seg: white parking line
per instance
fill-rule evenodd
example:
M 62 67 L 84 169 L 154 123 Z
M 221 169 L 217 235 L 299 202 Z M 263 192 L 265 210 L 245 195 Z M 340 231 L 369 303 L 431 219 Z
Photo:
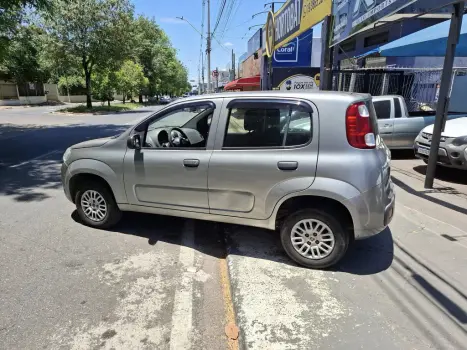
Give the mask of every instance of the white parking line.
M 35 160 L 41 159 L 53 154 L 61 152 L 60 150 L 54 150 L 52 151 L 51 151 L 36 157 L 23 162 L 18 164 L 8 166 L 10 167 L 8 168 L 17 168 L 27 164 Z
M 194 259 L 194 250 L 191 248 L 194 244 L 194 221 L 188 220 L 184 226 L 182 240 L 180 250 L 179 261 L 182 266 L 183 272 L 181 283 L 175 291 L 174 303 L 174 307 L 172 315 L 172 324 L 170 340 L 170 350 L 191 349 L 191 344 L 193 297 L 193 281 L 194 273 L 193 269 Z

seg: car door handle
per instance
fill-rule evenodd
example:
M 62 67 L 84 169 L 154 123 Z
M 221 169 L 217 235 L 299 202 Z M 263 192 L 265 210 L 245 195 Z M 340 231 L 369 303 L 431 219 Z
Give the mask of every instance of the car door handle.
M 278 168 L 281 170 L 292 171 L 297 169 L 298 167 L 298 162 L 294 161 L 281 161 L 277 163 Z
M 390 127 L 393 125 L 389 124 L 385 124 L 384 127 Z
M 187 167 L 191 168 L 195 168 L 199 166 L 200 162 L 198 159 L 184 159 L 183 162 L 184 166 Z

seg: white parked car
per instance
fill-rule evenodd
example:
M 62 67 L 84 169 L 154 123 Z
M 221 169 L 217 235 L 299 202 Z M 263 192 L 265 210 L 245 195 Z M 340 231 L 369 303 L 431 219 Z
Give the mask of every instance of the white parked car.
M 442 135 L 440 145 L 438 152 L 438 164 L 445 166 L 467 170 L 467 117 L 460 118 L 446 121 L 445 129 Z M 415 141 L 414 148 L 416 156 L 427 162 L 430 150 L 431 143 L 434 125 L 429 125 L 420 132 Z

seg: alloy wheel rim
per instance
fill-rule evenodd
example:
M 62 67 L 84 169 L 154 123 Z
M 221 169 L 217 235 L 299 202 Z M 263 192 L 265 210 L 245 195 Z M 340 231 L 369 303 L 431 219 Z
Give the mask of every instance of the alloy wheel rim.
M 296 223 L 291 230 L 291 241 L 294 248 L 299 254 L 306 258 L 313 260 L 323 259 L 330 255 L 334 248 L 335 244 L 335 238 L 333 232 L 326 224 L 319 220 L 313 219 L 305 219 Z
M 81 197 L 81 206 L 85 215 L 91 220 L 97 222 L 103 221 L 106 216 L 107 212 L 107 204 L 103 196 L 99 192 L 92 190 L 86 190 Z

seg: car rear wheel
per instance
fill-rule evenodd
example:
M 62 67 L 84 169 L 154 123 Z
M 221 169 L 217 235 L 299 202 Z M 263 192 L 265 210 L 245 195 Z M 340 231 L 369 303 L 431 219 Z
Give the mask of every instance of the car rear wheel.
M 348 248 L 350 235 L 339 222 L 331 214 L 315 209 L 305 209 L 290 215 L 284 222 L 281 228 L 281 241 L 284 249 L 291 259 L 299 264 L 308 268 L 321 269 L 327 268 L 332 266 L 339 262 L 344 256 Z
M 76 195 L 75 201 L 78 213 L 82 221 L 88 226 L 105 229 L 114 226 L 121 219 L 121 212 L 116 203 L 112 194 L 107 187 L 99 183 L 90 182 L 81 185 Z

